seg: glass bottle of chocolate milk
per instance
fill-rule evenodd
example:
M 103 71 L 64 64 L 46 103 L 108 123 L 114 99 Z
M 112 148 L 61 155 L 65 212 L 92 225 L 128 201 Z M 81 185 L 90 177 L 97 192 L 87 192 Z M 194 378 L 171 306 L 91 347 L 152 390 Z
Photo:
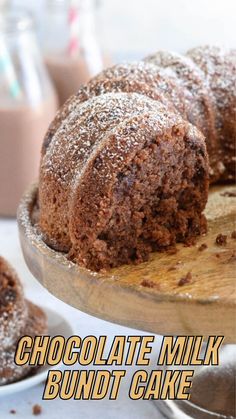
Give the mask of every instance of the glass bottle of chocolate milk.
M 0 22 L 0 216 L 15 216 L 20 199 L 26 188 L 37 179 L 42 141 L 49 124 L 55 115 L 57 105 L 57 101 L 55 92 L 38 49 L 34 34 L 32 19 L 22 11 L 10 11 L 1 15 Z
M 93 0 L 47 0 L 47 14 L 44 22 L 46 22 L 44 34 L 44 52 L 46 64 L 57 91 L 59 98 L 60 106 L 64 103 L 70 95 L 76 93 L 80 86 L 88 81 L 93 76 L 101 71 L 104 66 L 104 62 L 97 40 L 95 30 L 95 17 Z

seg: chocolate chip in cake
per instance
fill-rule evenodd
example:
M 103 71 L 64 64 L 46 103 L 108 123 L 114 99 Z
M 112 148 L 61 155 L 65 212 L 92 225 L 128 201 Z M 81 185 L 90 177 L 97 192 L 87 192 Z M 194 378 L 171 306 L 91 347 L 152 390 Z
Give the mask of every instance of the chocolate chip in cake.
M 231 237 L 232 239 L 236 239 L 236 230 L 231 233 Z

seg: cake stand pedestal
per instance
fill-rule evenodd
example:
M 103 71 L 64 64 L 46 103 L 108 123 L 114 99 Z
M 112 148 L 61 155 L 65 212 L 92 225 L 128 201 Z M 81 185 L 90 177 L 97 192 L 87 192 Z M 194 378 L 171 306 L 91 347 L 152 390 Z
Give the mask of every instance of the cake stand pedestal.
M 36 228 L 32 223 L 31 216 L 35 204 L 38 186 L 34 185 L 25 195 L 18 210 L 18 221 L 21 245 L 26 262 L 31 272 L 48 291 L 58 298 L 72 306 L 91 315 L 108 321 L 155 334 L 174 335 L 225 335 L 225 343 L 232 343 L 236 341 L 236 327 L 235 248 L 236 241 L 230 236 L 235 229 L 235 189 L 231 186 L 224 186 L 211 189 L 209 199 L 205 213 L 208 220 L 208 231 L 206 235 L 199 238 L 195 246 L 185 247 L 181 244 L 177 246 L 176 254 L 160 253 L 153 254 L 148 262 L 134 266 L 124 266 L 113 269 L 105 273 L 94 273 L 69 261 L 64 254 L 54 251 L 45 244 Z M 227 241 L 225 245 L 220 246 L 216 244 L 216 238 L 219 233 L 227 236 Z M 198 250 L 202 244 L 205 250 Z

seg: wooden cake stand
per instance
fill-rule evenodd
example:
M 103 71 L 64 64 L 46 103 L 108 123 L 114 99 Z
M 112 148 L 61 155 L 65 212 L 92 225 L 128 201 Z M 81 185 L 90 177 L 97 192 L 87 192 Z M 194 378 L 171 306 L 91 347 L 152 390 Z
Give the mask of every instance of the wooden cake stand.
M 146 263 L 134 266 L 124 266 L 105 273 L 95 273 L 69 262 L 66 256 L 49 248 L 43 241 L 40 235 L 32 224 L 31 213 L 34 206 L 38 186 L 33 186 L 23 199 L 19 207 L 18 218 L 21 244 L 26 262 L 31 272 L 49 292 L 70 305 L 89 314 L 111 322 L 154 333 L 168 335 L 225 335 L 225 342 L 236 342 L 236 240 L 232 237 L 232 233 L 235 229 L 235 189 L 231 186 L 224 186 L 211 189 L 208 204 L 205 212 L 208 220 L 208 233 L 198 239 L 196 245 L 189 247 L 185 247 L 181 244 L 177 246 L 177 254 L 159 253 L 152 254 L 150 260 Z M 219 233 L 227 236 L 226 244 L 216 245 L 216 238 Z

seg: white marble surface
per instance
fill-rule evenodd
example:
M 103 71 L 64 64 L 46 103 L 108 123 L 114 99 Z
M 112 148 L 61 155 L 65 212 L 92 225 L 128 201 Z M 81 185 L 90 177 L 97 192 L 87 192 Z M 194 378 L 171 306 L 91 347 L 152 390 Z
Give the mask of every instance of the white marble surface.
M 18 419 L 23 419 L 32 418 L 32 406 L 35 404 L 40 404 L 42 408 L 42 419 L 62 419 L 66 418 L 71 419 L 124 419 L 128 418 L 143 419 L 162 418 L 161 414 L 157 412 L 155 407 L 150 401 L 131 401 L 128 396 L 130 380 L 134 372 L 134 367 L 127 367 L 127 374 L 121 387 L 118 400 L 114 401 L 110 401 L 106 399 L 99 401 L 62 401 L 59 399 L 52 401 L 42 401 L 43 384 L 26 391 L 6 397 L 0 399 L 0 419 L 5 419 L 15 417 Z M 81 336 L 92 335 L 108 335 L 108 342 L 116 335 L 123 335 L 142 334 L 139 332 L 103 321 L 92 317 L 74 309 L 61 302 L 52 296 L 40 286 L 27 269 L 22 254 L 18 238 L 17 225 L 15 220 L 0 219 L 0 254 L 8 259 L 19 273 L 25 288 L 25 292 L 28 298 L 39 304 L 50 306 L 59 311 L 73 323 L 75 333 Z M 156 335 L 155 344 L 155 349 L 158 350 L 160 338 Z M 13 415 L 9 411 L 14 408 L 17 414 Z M 155 356 L 155 350 L 152 356 Z

